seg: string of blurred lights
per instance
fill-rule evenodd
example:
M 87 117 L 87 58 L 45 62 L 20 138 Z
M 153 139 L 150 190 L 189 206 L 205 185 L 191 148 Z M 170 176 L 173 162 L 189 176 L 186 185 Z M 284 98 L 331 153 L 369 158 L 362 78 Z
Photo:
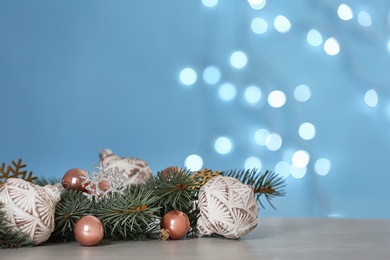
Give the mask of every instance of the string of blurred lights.
M 304 177 L 311 162 L 315 173 L 319 176 L 325 176 L 330 173 L 332 162 L 327 158 L 312 159 L 308 151 L 301 149 L 283 151 L 283 138 L 281 134 L 261 127 L 249 139 L 254 140 L 256 144 L 273 152 L 277 151 L 281 152 L 281 158 L 275 166 L 275 171 L 285 177 L 291 176 L 298 179 Z M 208 85 L 218 85 L 218 97 L 225 102 L 229 102 L 235 99 L 241 93 L 232 82 L 222 82 L 224 76 L 217 65 L 209 65 L 201 72 L 197 72 L 194 68 L 188 67 L 181 70 L 179 74 L 179 82 L 185 86 L 192 86 L 201 78 Z M 244 90 L 242 94 L 248 105 L 252 105 L 253 109 L 257 109 L 256 105 L 265 100 L 270 107 L 277 109 L 284 106 L 288 97 L 283 90 L 277 89 L 265 93 L 258 85 L 249 85 Z M 254 17 L 249 25 L 254 35 L 261 35 L 266 33 L 273 27 L 279 34 L 289 33 L 293 25 L 287 16 L 279 14 L 271 21 L 259 16 Z M 325 38 L 320 29 L 310 28 L 306 34 L 306 41 L 312 47 L 322 47 L 325 54 L 332 56 L 336 56 L 342 51 L 339 40 L 333 36 Z M 326 8 L 333 11 L 341 21 L 349 21 L 355 18 L 362 29 L 371 27 L 373 23 L 372 17 L 368 11 L 363 9 L 357 11 L 356 17 L 354 10 L 348 4 L 342 3 L 333 8 Z M 214 149 L 218 154 L 223 155 L 234 152 L 234 139 L 224 136 L 215 137 Z M 247 66 L 249 61 L 246 53 L 240 49 L 230 53 L 229 62 L 234 69 L 239 70 Z M 312 88 L 306 84 L 300 84 L 294 88 L 293 99 L 299 103 L 307 102 L 311 98 Z M 297 129 L 300 139 L 309 141 L 316 137 L 316 126 L 310 122 L 303 122 Z M 197 170 L 203 167 L 203 160 L 200 155 L 192 154 L 185 159 L 184 165 L 190 169 Z M 375 89 L 368 89 L 362 99 L 368 107 L 374 107 L 378 106 L 378 95 Z M 244 168 L 262 168 L 262 161 L 256 156 L 249 156 L 244 163 Z M 263 9 L 267 4 L 267 0 L 248 0 L 249 6 L 256 11 Z M 201 0 L 205 8 L 218 8 L 218 0 Z M 390 53 L 390 39 L 383 43 Z M 390 102 L 388 108 L 388 115 L 390 118 Z M 321 1 L 321 6 L 325 3 Z

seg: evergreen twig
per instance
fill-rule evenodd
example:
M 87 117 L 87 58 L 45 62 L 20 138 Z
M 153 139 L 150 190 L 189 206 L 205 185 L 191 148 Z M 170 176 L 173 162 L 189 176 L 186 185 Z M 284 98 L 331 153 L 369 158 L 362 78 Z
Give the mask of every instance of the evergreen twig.
M 247 170 L 232 170 L 224 172 L 222 175 L 232 177 L 239 179 L 243 183 L 248 185 L 252 185 L 254 188 L 255 197 L 258 202 L 262 208 L 265 208 L 260 199 L 263 194 L 267 201 L 271 206 L 272 208 L 276 209 L 272 203 L 271 204 L 271 199 L 278 196 L 284 196 L 285 194 L 283 189 L 285 186 L 285 180 L 277 174 L 273 172 L 268 170 L 264 173 L 260 173 L 257 169 L 251 169 Z
M 154 187 L 155 191 L 155 195 L 159 197 L 158 204 L 161 208 L 160 213 L 161 217 L 166 213 L 172 210 L 179 210 L 186 214 L 189 218 L 191 227 L 195 227 L 199 213 L 197 202 L 198 189 L 196 189 L 197 184 L 194 182 L 197 181 L 190 176 L 194 173 L 192 171 L 175 168 L 173 169 L 169 169 L 162 172 L 158 172 L 156 176 L 150 181 L 149 185 Z
M 80 192 L 71 190 L 65 190 L 61 195 L 61 200 L 57 203 L 55 213 L 55 228 L 49 240 L 62 240 L 66 241 L 70 238 L 73 239 L 73 228 L 76 222 L 82 217 L 88 215 L 92 213 L 91 201 L 84 195 Z
M 67 190 L 61 193 L 61 200 L 57 203 L 55 213 L 55 228 L 49 240 L 66 242 L 74 239 L 73 229 L 76 222 L 85 215 L 94 215 L 102 221 L 106 238 L 117 240 L 140 239 L 157 237 L 160 230 L 159 219 L 171 210 L 180 210 L 189 217 L 191 228 L 186 236 L 195 236 L 197 221 L 199 217 L 198 196 L 199 190 L 205 179 L 199 180 L 204 175 L 194 175 L 194 172 L 177 168 L 173 168 L 156 173 L 146 184 L 130 186 L 121 193 L 108 194 L 100 198 L 86 196 L 82 192 Z M 269 171 L 261 173 L 256 169 L 249 170 L 232 170 L 223 172 L 222 175 L 236 178 L 245 184 L 253 186 L 255 198 L 264 209 L 261 199 L 263 195 L 268 202 L 274 209 L 271 199 L 278 196 L 284 196 L 285 179 L 273 172 Z M 7 248 L 34 244 L 21 234 L 13 232 L 7 226 L 0 206 L 0 247 Z M 48 180 L 44 179 L 35 182 L 39 185 L 59 183 L 54 179 Z M 213 178 L 215 174 L 208 174 L 205 178 Z
M 153 190 L 147 189 L 145 185 L 138 185 L 136 186 L 132 186 L 126 189 L 123 194 L 113 194 L 99 199 L 95 202 L 94 215 L 102 221 L 105 231 L 105 236 L 115 240 L 120 239 L 141 239 L 146 238 L 149 233 L 154 233 L 159 231 L 157 219 L 159 219 L 159 207 L 154 206 L 159 198 L 153 195 Z

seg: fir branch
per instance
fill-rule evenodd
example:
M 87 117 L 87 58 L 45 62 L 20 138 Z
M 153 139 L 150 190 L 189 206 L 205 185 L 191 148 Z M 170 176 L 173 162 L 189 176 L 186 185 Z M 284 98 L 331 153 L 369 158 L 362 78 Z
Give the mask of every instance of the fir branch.
M 247 170 L 232 170 L 224 172 L 222 176 L 226 176 L 233 177 L 239 179 L 243 183 L 254 187 L 255 198 L 261 206 L 263 208 L 265 208 L 260 199 L 263 194 L 267 201 L 271 206 L 272 208 L 276 209 L 271 202 L 271 199 L 278 196 L 284 196 L 285 194 L 283 189 L 285 186 L 285 180 L 277 174 L 268 170 L 264 173 L 259 173 L 257 169 L 251 169 Z
M 156 177 L 152 180 L 149 181 L 154 183 L 153 184 L 155 191 L 155 195 L 160 198 L 158 202 L 161 209 L 161 216 L 171 210 L 178 210 L 183 212 L 188 215 L 190 211 L 192 211 L 194 207 L 194 202 L 197 198 L 198 189 L 196 187 L 195 179 L 190 176 L 194 173 L 188 170 L 183 170 L 175 168 L 176 169 L 169 169 L 162 172 L 158 172 Z
M 30 238 L 26 235 L 25 235 L 18 231 L 13 229 L 10 225 L 6 218 L 5 213 L 3 210 L 4 209 L 4 205 L 0 204 L 0 248 L 18 248 L 26 246 L 30 247 L 34 245 Z
M 197 200 L 199 191 L 198 186 L 197 179 L 193 177 L 194 172 L 177 168 L 170 168 L 157 173 L 157 175 L 150 179 L 146 185 L 154 189 L 155 195 L 159 197 L 157 204 L 161 209 L 160 214 L 161 217 L 171 210 L 177 210 L 181 211 L 187 215 L 190 221 L 191 230 L 187 235 L 195 234 L 196 226 L 199 215 L 199 210 Z
M 122 195 L 117 193 L 97 199 L 94 205 L 94 215 L 102 221 L 105 231 L 105 236 L 115 240 L 120 239 L 143 239 L 147 237 L 149 233 L 154 233 L 159 231 L 158 223 L 159 215 L 158 217 L 159 207 L 155 206 L 159 198 L 153 194 L 153 190 L 147 188 L 143 185 L 139 185 L 128 187 Z
M 61 195 L 61 200 L 57 203 L 55 213 L 55 228 L 51 235 L 50 240 L 61 240 L 66 241 L 70 238 L 73 239 L 73 228 L 76 222 L 83 216 L 90 215 L 92 210 L 91 201 L 82 193 L 77 191 L 69 190 L 65 190 Z

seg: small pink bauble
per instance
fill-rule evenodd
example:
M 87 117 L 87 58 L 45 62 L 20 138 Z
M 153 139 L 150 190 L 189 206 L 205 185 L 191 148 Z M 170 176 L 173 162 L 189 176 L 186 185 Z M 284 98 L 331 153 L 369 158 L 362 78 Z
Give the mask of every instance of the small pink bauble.
M 104 234 L 104 230 L 102 222 L 96 217 L 91 215 L 89 215 L 81 218 L 77 221 L 75 225 L 73 230 L 75 238 L 81 245 L 86 246 L 93 246 L 98 244 L 103 238 Z
M 85 180 L 81 177 L 88 177 L 88 173 L 85 171 L 79 168 L 73 168 L 65 173 L 62 180 L 62 184 L 64 188 L 70 190 L 74 190 L 84 192 L 86 191 L 86 187 L 88 183 L 83 184 L 81 183 Z
M 87 193 L 90 194 L 94 194 L 98 196 L 99 197 L 103 196 L 110 188 L 110 183 L 108 181 L 102 180 L 103 181 L 99 182 L 98 187 L 100 191 L 99 193 L 96 188 L 96 184 L 91 185 L 91 189 L 93 190 L 87 190 Z
M 173 210 L 168 212 L 162 217 L 160 225 L 162 229 L 163 229 L 167 230 L 170 239 L 175 240 L 183 238 L 188 232 L 190 227 L 190 222 L 188 216 L 184 213 L 178 210 Z

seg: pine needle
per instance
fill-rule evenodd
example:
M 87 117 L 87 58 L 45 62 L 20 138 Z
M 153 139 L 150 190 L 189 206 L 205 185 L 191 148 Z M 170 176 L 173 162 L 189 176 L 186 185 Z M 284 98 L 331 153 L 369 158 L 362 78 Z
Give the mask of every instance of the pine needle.
M 198 192 L 196 180 L 192 177 L 191 177 L 194 173 L 188 170 L 176 169 L 171 169 L 164 172 L 158 172 L 156 177 L 149 181 L 149 186 L 153 186 L 155 190 L 155 195 L 159 197 L 158 204 L 161 207 L 160 216 L 162 216 L 166 213 L 172 210 L 179 210 L 186 214 L 189 218 L 191 226 L 196 225 L 198 215 L 197 210 L 197 194 Z
M 285 180 L 277 174 L 268 170 L 264 173 L 260 173 L 257 169 L 249 169 L 247 170 L 232 170 L 224 172 L 222 176 L 227 176 L 236 178 L 243 183 L 248 185 L 252 185 L 254 188 L 255 197 L 258 202 L 262 208 L 265 208 L 261 200 L 261 196 L 264 195 L 267 201 L 272 208 L 276 209 L 271 202 L 271 199 L 278 196 L 284 196 L 285 194 L 283 189 L 285 186 Z
M 142 239 L 147 237 L 148 233 L 158 232 L 158 223 L 155 221 L 159 219 L 158 213 L 160 208 L 155 206 L 160 197 L 155 196 L 153 190 L 147 189 L 144 185 L 128 187 L 123 194 L 113 194 L 96 201 L 94 209 L 94 215 L 102 221 L 105 229 L 105 234 L 106 236 L 115 240 L 120 239 Z
M 80 192 L 71 190 L 65 190 L 61 195 L 61 200 L 57 203 L 55 213 L 55 228 L 49 240 L 62 240 L 66 241 L 70 238 L 73 239 L 73 228 L 76 222 L 82 217 L 91 214 L 92 210 L 91 201 L 84 195 Z

